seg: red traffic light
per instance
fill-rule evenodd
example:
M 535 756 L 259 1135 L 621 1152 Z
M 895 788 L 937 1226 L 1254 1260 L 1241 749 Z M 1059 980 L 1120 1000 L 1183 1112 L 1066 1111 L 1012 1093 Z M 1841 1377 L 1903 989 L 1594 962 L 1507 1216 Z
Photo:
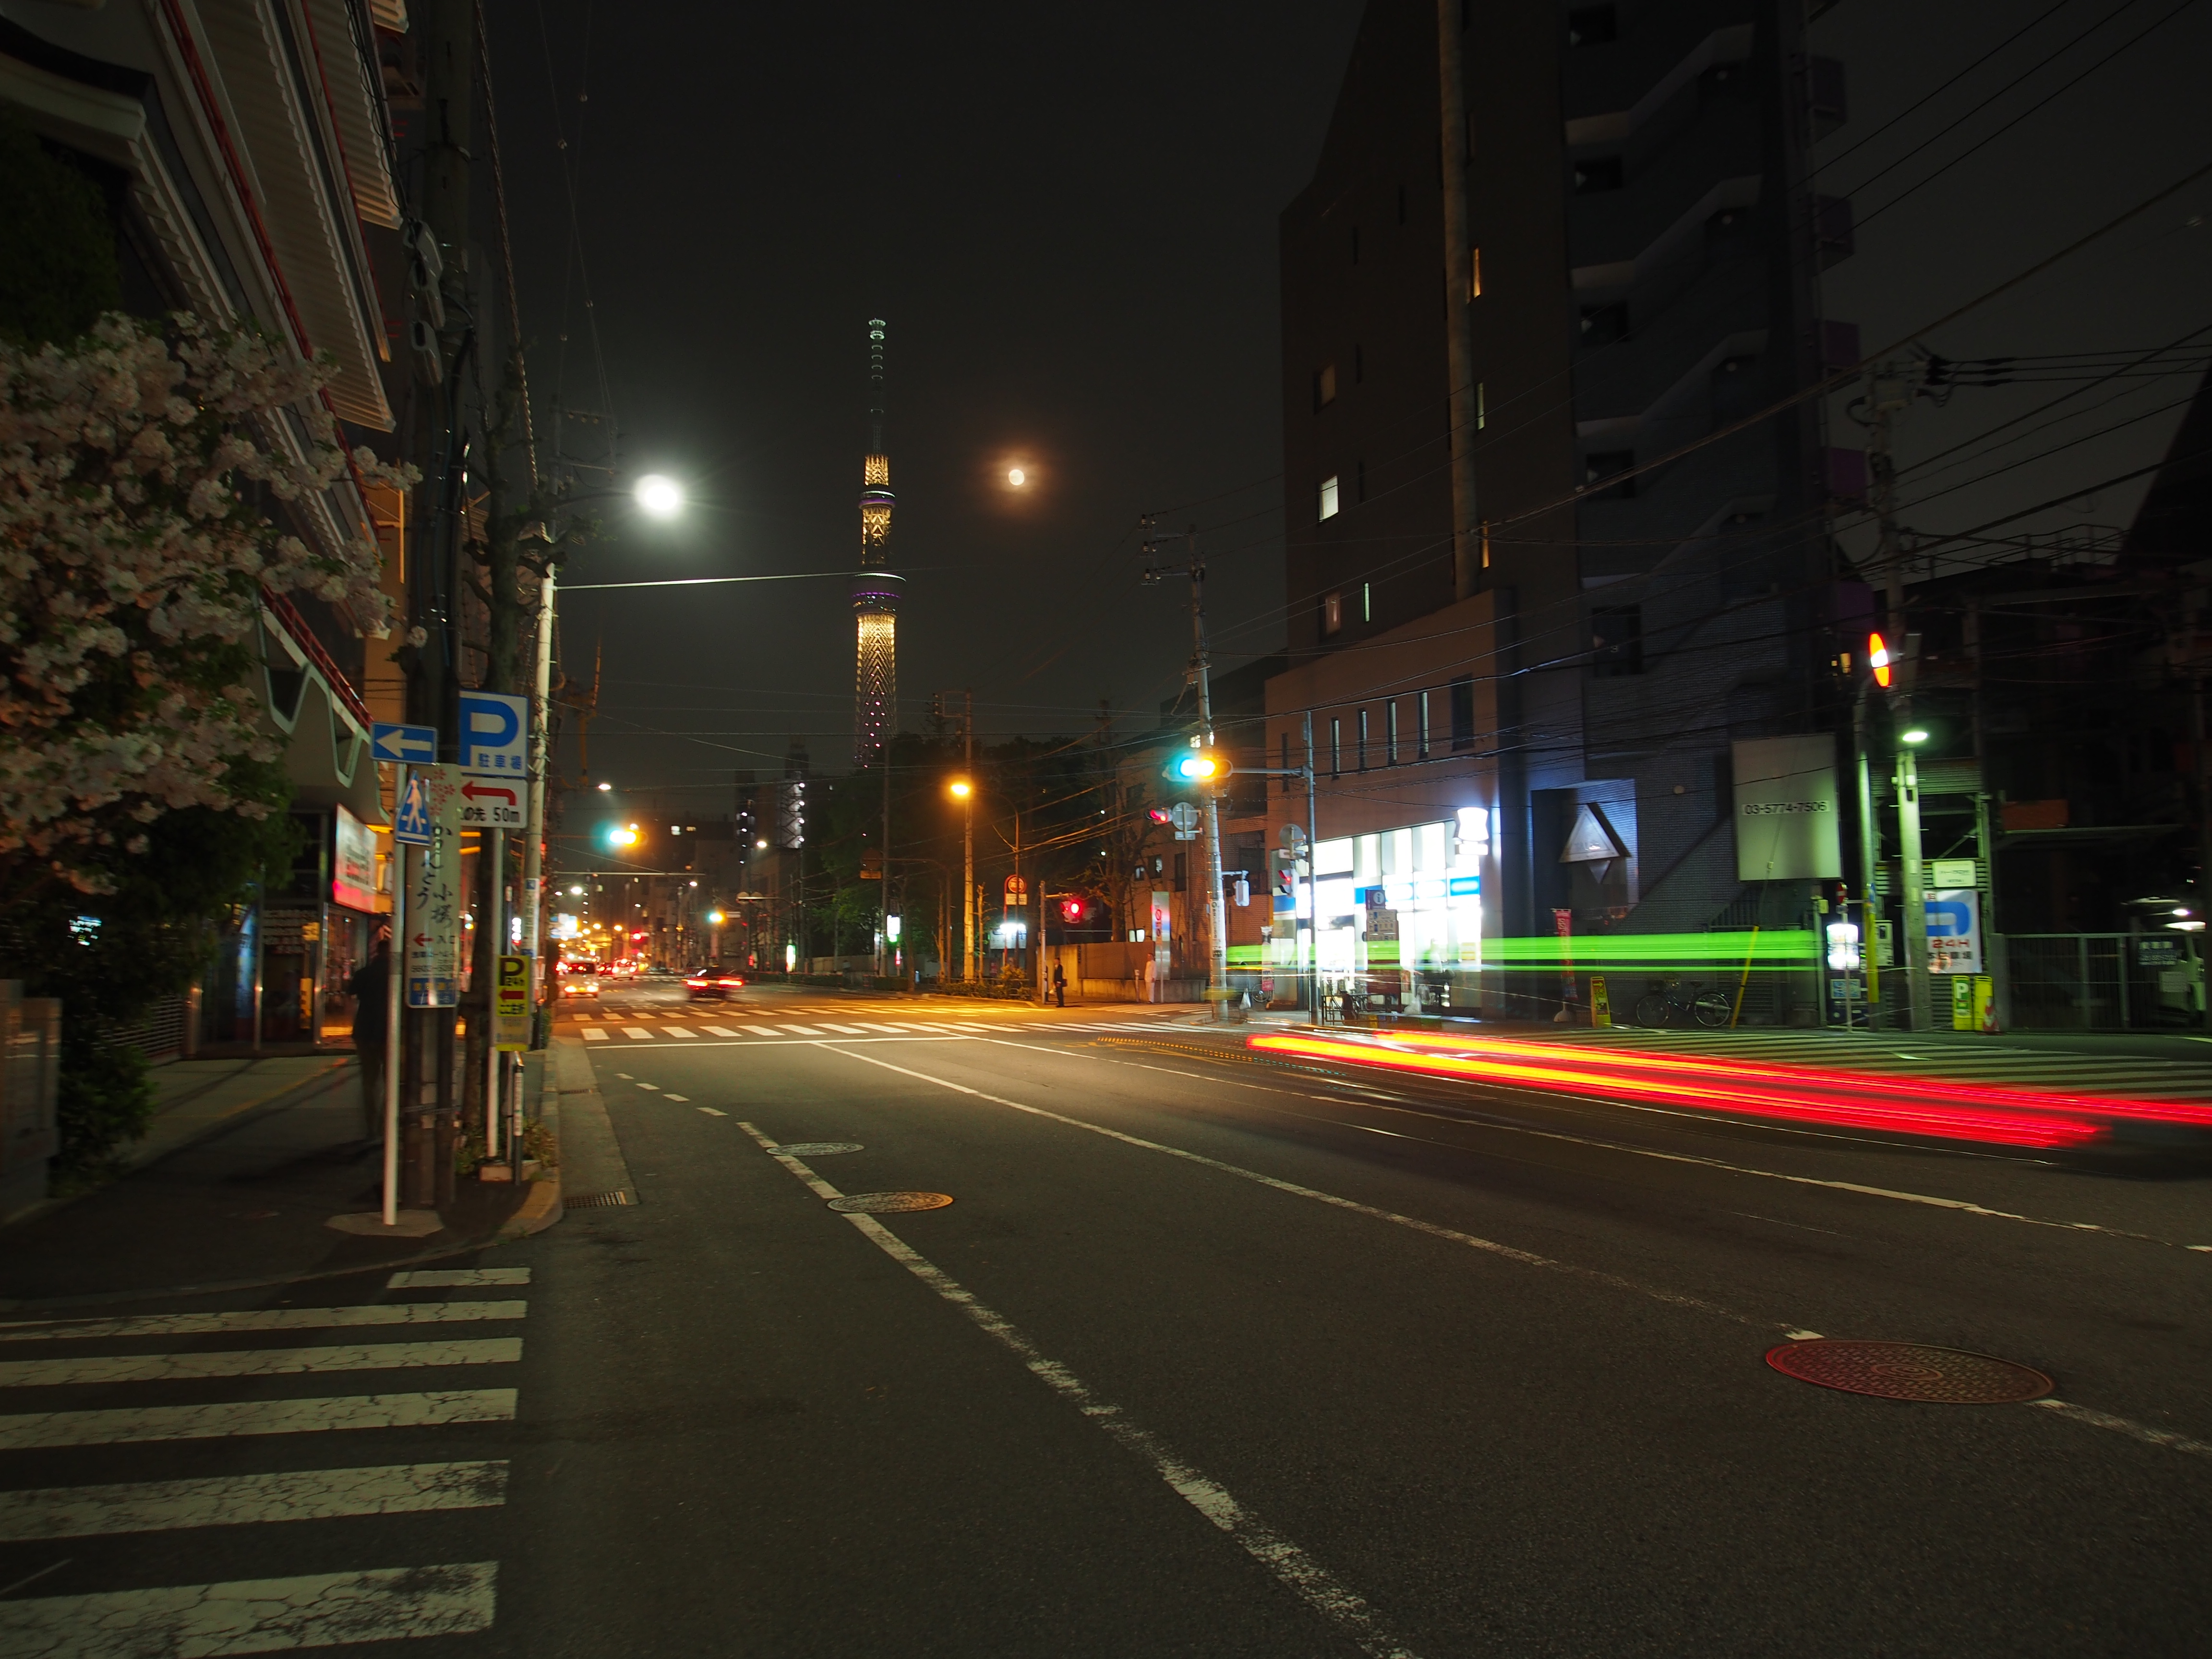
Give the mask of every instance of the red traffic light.
M 1147 815 L 1149 821 L 1155 825 L 1167 824 L 1172 822 L 1172 815 L 1167 808 L 1156 807 L 1149 810 Z
M 1085 905 L 1081 899 L 1071 896 L 1063 898 L 1060 906 L 1063 920 L 1069 923 L 1076 923 L 1083 920 L 1085 913 Z

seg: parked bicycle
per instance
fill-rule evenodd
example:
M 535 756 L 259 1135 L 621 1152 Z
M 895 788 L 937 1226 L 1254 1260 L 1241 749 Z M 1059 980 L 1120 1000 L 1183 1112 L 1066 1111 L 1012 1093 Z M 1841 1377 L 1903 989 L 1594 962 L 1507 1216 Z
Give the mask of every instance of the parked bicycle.
M 1638 1024 L 1648 1027 L 1663 1026 L 1690 1020 L 1708 1029 L 1728 1025 L 1733 1012 L 1729 998 L 1723 991 L 1699 984 L 1686 984 L 1678 980 L 1668 980 L 1647 993 L 1636 1004 L 1634 1012 Z

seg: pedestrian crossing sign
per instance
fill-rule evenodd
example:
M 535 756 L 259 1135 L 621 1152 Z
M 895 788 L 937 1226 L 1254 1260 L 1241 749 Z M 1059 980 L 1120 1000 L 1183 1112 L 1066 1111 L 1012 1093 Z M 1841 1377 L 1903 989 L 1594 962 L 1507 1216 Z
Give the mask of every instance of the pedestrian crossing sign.
M 426 778 L 419 775 L 410 776 L 393 817 L 394 841 L 403 844 L 428 846 L 431 841 L 433 823 Z

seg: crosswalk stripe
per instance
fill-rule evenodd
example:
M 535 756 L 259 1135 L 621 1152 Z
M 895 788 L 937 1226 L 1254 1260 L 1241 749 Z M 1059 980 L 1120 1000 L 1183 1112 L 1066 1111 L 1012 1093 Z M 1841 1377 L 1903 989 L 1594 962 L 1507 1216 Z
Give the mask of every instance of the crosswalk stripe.
M 0 1492 L 0 1540 L 14 1541 L 433 1510 L 494 1507 L 504 1503 L 507 1465 L 503 1460 L 422 1463 Z
M 653 1031 L 644 1027 L 630 1026 L 623 1028 L 625 1036 L 634 1040 L 652 1040 L 654 1035 Z
M 516 1363 L 521 1356 L 522 1338 L 501 1338 L 222 1352 L 72 1358 L 0 1362 L 0 1388 L 100 1384 L 223 1376 L 240 1376 Z
M 604 1042 L 609 1040 L 609 1034 L 605 1030 L 596 1027 L 590 1027 L 584 1030 L 580 1035 L 585 1042 Z
M 864 1033 L 861 1028 L 838 1024 L 834 1024 L 825 1022 L 823 1029 L 836 1033 L 850 1035 L 860 1035 Z
M 875 1023 L 864 1023 L 860 1030 L 871 1032 L 896 1032 L 899 1028 L 888 1024 Z
M 726 1027 L 717 1025 L 710 1025 L 702 1028 L 708 1034 L 714 1036 L 726 1038 L 735 1037 L 740 1034 L 738 1030 Z
M 0 1602 L 0 1650 L 20 1655 L 69 1656 L 70 1659 L 142 1659 L 149 1654 L 208 1656 L 477 1632 L 490 1628 L 495 1614 L 497 1562 L 477 1562 L 138 1589 Z
M 325 1307 L 283 1308 L 0 1324 L 0 1342 L 151 1336 L 209 1333 L 519 1320 L 526 1316 L 526 1302 L 518 1299 Z
M 520 1285 L 531 1283 L 532 1269 L 528 1267 L 495 1267 L 467 1269 L 404 1271 L 392 1274 L 386 1280 L 386 1289 Z
M 672 1037 L 692 1038 L 696 1036 L 696 1033 L 684 1026 L 665 1025 L 661 1028 L 663 1035 Z
M 512 1420 L 519 1397 L 514 1388 L 221 1402 L 209 1405 L 70 1411 L 0 1416 L 0 1450 L 11 1450 L 403 1427 L 423 1427 Z
M 805 1026 L 792 1025 L 782 1028 L 785 1034 L 813 1037 L 825 1034 L 818 1030 Z

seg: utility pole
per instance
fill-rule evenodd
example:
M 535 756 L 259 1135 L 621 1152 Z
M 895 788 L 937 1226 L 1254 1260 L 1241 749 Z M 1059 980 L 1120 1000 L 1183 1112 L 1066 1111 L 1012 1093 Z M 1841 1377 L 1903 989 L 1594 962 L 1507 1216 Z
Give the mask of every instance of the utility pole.
M 1208 963 L 1207 998 L 1218 1022 L 1226 1021 L 1226 929 L 1223 866 L 1220 846 L 1218 796 L 1215 786 L 1206 787 L 1203 823 L 1207 871 Z M 1209 655 L 1205 627 L 1204 592 L 1205 566 L 1196 552 L 1194 525 L 1187 532 L 1188 562 L 1185 568 L 1191 582 L 1191 611 L 1194 647 L 1190 674 L 1198 693 L 1200 723 L 1198 746 L 1211 750 L 1216 742 L 1210 702 Z M 1149 563 L 1155 551 L 1150 535 L 1151 518 L 1144 519 L 1146 567 L 1143 580 L 1149 584 L 1158 582 L 1167 568 Z
M 1456 600 L 1474 594 L 1480 579 L 1475 527 L 1477 500 L 1473 452 L 1475 428 L 1471 301 L 1479 291 L 1479 258 L 1470 232 L 1466 178 L 1469 132 L 1466 111 L 1462 59 L 1463 0 L 1437 0 L 1448 368 L 1450 478 L 1452 490 L 1454 596 Z

